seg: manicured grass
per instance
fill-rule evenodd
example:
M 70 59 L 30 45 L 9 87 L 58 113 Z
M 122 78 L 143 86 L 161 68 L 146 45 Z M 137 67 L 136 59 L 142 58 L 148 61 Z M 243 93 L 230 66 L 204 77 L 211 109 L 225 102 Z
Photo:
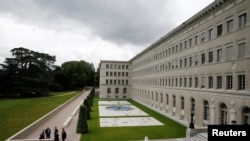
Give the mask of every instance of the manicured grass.
M 70 94 L 70 92 L 51 93 L 51 96 L 47 97 L 35 98 L 11 99 L 0 99 L 0 122 L 1 120 L 0 127 L 0 141 L 3 141 L 35 121 L 54 109 L 71 98 L 80 93 L 80 91 L 75 91 L 74 93 Z
M 88 122 L 88 126 L 89 132 L 85 134 L 82 134 L 80 141 L 85 141 L 116 141 L 143 140 L 145 136 L 149 136 L 149 140 L 152 139 L 160 139 L 181 138 L 185 137 L 185 133 L 186 127 L 176 122 L 171 120 L 160 114 L 136 102 L 132 100 L 128 101 L 150 115 L 165 124 L 163 125 L 165 126 L 148 126 L 126 127 L 100 127 L 99 122 L 98 101 L 99 100 L 95 98 L 91 113 L 91 118 Z

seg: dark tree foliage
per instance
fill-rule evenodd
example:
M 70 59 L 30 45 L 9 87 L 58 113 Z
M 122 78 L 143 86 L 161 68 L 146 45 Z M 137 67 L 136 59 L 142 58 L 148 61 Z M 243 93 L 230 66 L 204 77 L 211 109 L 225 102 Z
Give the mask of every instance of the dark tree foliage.
M 3 64 L 0 64 L 0 96 L 7 97 L 18 97 L 16 96 L 25 97 L 30 97 L 45 96 L 49 95 L 49 91 L 61 91 L 81 89 L 85 88 L 85 86 L 94 86 L 95 82 L 96 73 L 93 64 L 83 61 L 72 61 L 66 62 L 59 66 L 53 65 L 56 60 L 56 57 L 43 53 L 36 52 L 22 47 L 18 48 L 11 49 L 11 51 L 13 58 L 6 58 Z
M 93 64 L 90 64 L 84 61 L 70 61 L 62 64 L 61 69 L 62 76 L 64 76 L 64 77 L 62 82 L 66 82 L 68 83 L 63 83 L 63 87 L 69 89 L 76 89 L 83 88 L 86 86 L 93 86 L 94 84 L 95 70 Z
M 80 105 L 80 109 L 78 119 L 76 132 L 79 133 L 83 134 L 88 132 L 87 116 L 87 107 L 83 105 L 81 107 Z
M 1 84 L 1 93 L 5 95 L 6 96 L 18 96 L 25 97 L 44 96 L 48 95 L 49 90 L 48 88 L 49 84 L 52 80 L 51 73 L 52 67 L 53 69 L 53 64 L 56 60 L 55 56 L 51 56 L 47 54 L 43 53 L 36 52 L 25 48 L 19 47 L 21 48 L 15 48 L 11 50 L 13 58 L 6 58 L 3 65 L 1 63 L 2 69 L 0 72 Z

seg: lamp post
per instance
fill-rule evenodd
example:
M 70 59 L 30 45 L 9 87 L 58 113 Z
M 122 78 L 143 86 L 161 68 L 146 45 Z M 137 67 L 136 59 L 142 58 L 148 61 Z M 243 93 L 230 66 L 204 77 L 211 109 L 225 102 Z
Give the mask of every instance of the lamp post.
M 190 130 L 191 129 L 194 129 L 194 125 L 193 121 L 194 111 L 191 111 L 191 121 L 189 125 Z

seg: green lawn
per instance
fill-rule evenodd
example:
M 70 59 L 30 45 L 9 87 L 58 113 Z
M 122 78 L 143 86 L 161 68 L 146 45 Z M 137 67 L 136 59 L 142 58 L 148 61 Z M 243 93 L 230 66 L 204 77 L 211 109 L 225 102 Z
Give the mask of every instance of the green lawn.
M 165 124 L 164 126 L 156 126 L 134 127 L 113 127 L 99 128 L 98 99 L 95 98 L 91 113 L 91 118 L 92 119 L 88 120 L 89 132 L 81 136 L 81 141 L 101 141 L 114 141 L 142 140 L 146 135 L 150 139 L 173 138 L 179 138 L 185 136 L 185 127 L 149 109 L 142 105 L 131 100 L 130 102 L 147 113 L 151 116 L 154 117 Z M 36 98 L 14 99 L 0 99 L 0 122 L 1 120 L 0 129 L 0 141 L 3 141 L 35 121 L 57 107 L 71 98 L 80 93 L 79 91 L 72 93 L 68 92 L 58 93 L 53 93 L 48 97 Z
M 92 119 L 88 120 L 88 124 L 89 132 L 85 134 L 82 134 L 80 141 L 101 141 L 99 140 L 105 141 L 120 141 L 139 140 L 143 140 L 145 136 L 149 136 L 149 140 L 152 139 L 157 139 L 176 138 L 181 138 L 185 137 L 185 133 L 186 127 L 177 123 L 177 122 L 173 121 L 158 113 L 134 101 L 130 100 L 129 102 L 130 102 L 151 116 L 157 119 L 163 123 L 164 123 L 164 126 L 152 126 L 124 127 L 100 127 L 99 124 L 98 103 L 98 99 L 95 99 L 94 104 L 92 108 L 91 114 L 91 118 Z
M 0 122 L 1 120 L 0 127 L 0 141 L 3 141 L 35 121 L 54 109 L 71 98 L 80 93 L 80 91 L 76 91 L 72 93 L 69 92 L 51 93 L 51 96 L 47 97 L 35 98 L 11 99 L 0 99 Z

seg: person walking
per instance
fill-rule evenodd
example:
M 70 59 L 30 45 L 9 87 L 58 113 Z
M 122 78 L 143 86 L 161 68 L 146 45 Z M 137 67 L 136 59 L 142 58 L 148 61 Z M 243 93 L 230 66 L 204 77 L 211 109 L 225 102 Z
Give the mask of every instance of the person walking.
M 48 126 L 45 130 L 46 138 L 49 139 L 50 139 L 50 137 L 51 131 L 49 127 Z
M 54 135 L 54 141 L 59 141 L 59 133 L 57 131 Z
M 54 141 L 59 141 L 59 135 L 57 127 L 55 127 L 54 130 Z
M 65 140 L 67 136 L 67 134 L 64 128 L 62 128 L 62 134 L 61 132 L 62 140 L 62 141 L 66 141 Z

